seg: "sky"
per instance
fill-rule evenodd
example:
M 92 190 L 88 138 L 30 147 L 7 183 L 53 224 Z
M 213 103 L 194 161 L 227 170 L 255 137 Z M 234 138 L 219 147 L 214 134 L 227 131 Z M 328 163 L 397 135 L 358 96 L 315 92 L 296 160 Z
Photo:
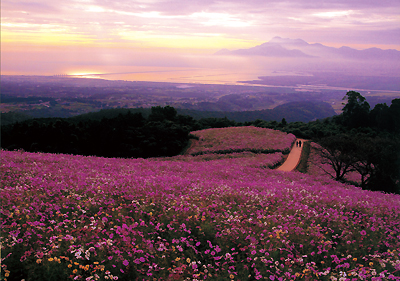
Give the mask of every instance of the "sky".
M 253 47 L 269 41 L 276 36 L 295 39 L 300 38 L 310 43 L 319 43 L 334 47 L 347 46 L 358 49 L 374 47 L 400 50 L 400 0 L 272 0 L 141 0 L 1 0 L 1 74 L 38 74 L 43 75 L 89 73 L 148 72 L 171 70 L 179 71 L 183 68 L 230 68 L 233 62 L 209 59 L 211 55 L 221 49 L 226 48 L 230 50 Z M 240 59 L 234 63 L 235 67 L 241 65 Z

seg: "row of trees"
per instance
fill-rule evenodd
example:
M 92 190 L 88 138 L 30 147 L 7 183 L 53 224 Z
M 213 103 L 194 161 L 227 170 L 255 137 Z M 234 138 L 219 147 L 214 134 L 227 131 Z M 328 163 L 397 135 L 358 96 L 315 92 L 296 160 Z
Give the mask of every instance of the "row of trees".
M 7 149 L 22 149 L 33 152 L 65 153 L 69 154 L 92 155 L 108 157 L 130 157 L 141 158 L 178 155 L 189 142 L 191 127 L 185 124 L 186 117 L 177 116 L 176 110 L 171 107 L 154 107 L 148 118 L 144 118 L 141 113 L 133 113 L 121 114 L 113 118 L 104 118 L 100 120 L 81 120 L 77 123 L 72 119 L 53 118 L 33 120 L 2 127 L 1 146 Z
M 400 99 L 394 99 L 390 107 L 385 104 L 377 104 L 371 111 L 369 104 L 360 93 L 353 91 L 349 91 L 343 99 L 348 101 L 344 105 L 342 114 L 333 119 L 337 129 L 331 132 L 331 135 L 314 138 L 320 146 L 317 150 L 322 157 L 324 164 L 328 164 L 332 167 L 334 172 L 324 171 L 337 181 L 346 181 L 346 175 L 350 172 L 358 172 L 361 179 L 361 186 L 363 189 L 378 190 L 400 194 Z
M 361 180 L 361 186 L 363 189 L 376 190 L 380 190 L 393 193 L 399 193 L 400 165 L 399 161 L 400 157 L 400 144 L 398 140 L 388 138 L 376 137 L 372 138 L 362 134 L 356 135 L 340 134 L 334 136 L 323 138 L 318 141 L 320 146 L 316 148 L 320 156 L 322 156 L 322 164 L 328 164 L 332 169 L 324 169 L 324 171 L 337 181 L 346 182 L 346 175 L 350 172 L 355 172 L 359 173 Z
M 370 111 L 370 106 L 364 97 L 360 93 L 353 91 L 349 91 L 342 100 L 347 100 L 347 102 L 343 108 L 343 112 L 340 117 L 340 121 L 346 128 L 361 128 L 370 127 L 375 128 L 381 131 L 384 130 L 393 133 L 395 132 L 400 133 L 400 99 L 394 99 L 389 107 L 386 103 L 382 104 L 378 104 Z

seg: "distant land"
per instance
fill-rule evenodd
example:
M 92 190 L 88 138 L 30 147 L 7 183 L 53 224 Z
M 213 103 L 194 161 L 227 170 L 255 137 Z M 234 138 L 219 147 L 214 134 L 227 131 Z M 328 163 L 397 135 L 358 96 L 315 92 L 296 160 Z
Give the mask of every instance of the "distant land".
M 383 60 L 400 60 L 400 51 L 392 49 L 387 50 L 383 50 L 379 48 L 370 48 L 363 50 L 359 50 L 344 46 L 337 48 L 325 46 L 319 43 L 310 44 L 301 39 L 294 39 L 275 37 L 268 42 L 262 44 L 248 49 L 229 50 L 223 49 L 214 54 L 219 55 L 230 55 L 253 56 L 287 57 L 298 58 L 329 58 L 344 59 Z
M 261 77 L 259 81 L 248 81 L 248 85 L 188 84 L 176 83 L 129 81 L 117 81 L 100 79 L 43 76 L 1 76 L 1 121 L 2 125 L 33 118 L 59 117 L 65 118 L 106 109 L 136 109 L 170 105 L 176 108 L 180 114 L 190 115 L 196 119 L 210 117 L 220 118 L 225 117 L 239 122 L 250 121 L 260 119 L 270 121 L 275 120 L 279 122 L 284 118 L 289 122 L 298 121 L 306 122 L 327 117 L 340 113 L 343 106 L 342 99 L 348 90 L 334 87 L 330 90 L 311 85 L 329 79 L 329 75 L 321 73 L 315 76 L 307 76 L 303 77 L 309 85 L 299 86 L 284 86 L 302 83 L 299 76 L 279 76 Z M 400 97 L 399 92 L 393 91 L 380 90 L 372 91 L 360 91 L 372 108 L 378 103 L 386 103 L 390 105 L 392 99 Z M 342 77 L 348 79 L 348 83 L 358 83 L 373 87 L 373 78 L 361 80 L 354 79 L 350 77 Z M 395 84 L 388 77 L 385 85 Z M 276 88 L 269 84 L 277 84 Z M 263 83 L 269 86 L 259 85 Z
M 310 75 L 279 75 L 279 73 L 274 76 L 260 76 L 258 80 L 246 81 L 239 81 L 248 84 L 268 85 L 281 86 L 290 86 L 295 87 L 299 90 L 303 89 L 308 90 L 329 89 L 327 88 L 336 89 L 354 89 L 360 91 L 392 91 L 400 97 L 400 77 L 380 76 L 363 76 L 351 74 L 344 74 L 333 72 L 317 72 Z
M 215 57 L 225 57 L 233 59 L 237 57 L 250 60 L 255 64 L 264 64 L 268 70 L 272 64 L 276 70 L 264 75 L 259 74 L 258 79 L 249 80 L 245 79 L 238 82 L 246 84 L 263 85 L 285 87 L 293 87 L 300 91 L 317 91 L 321 89 L 335 89 L 365 91 L 391 91 L 400 98 L 400 51 L 392 49 L 386 50 L 374 48 L 359 50 L 345 46 L 338 48 L 331 47 L 318 43 L 311 44 L 301 39 L 294 39 L 275 37 L 270 41 L 254 47 L 246 49 L 230 50 L 224 49 L 215 53 Z

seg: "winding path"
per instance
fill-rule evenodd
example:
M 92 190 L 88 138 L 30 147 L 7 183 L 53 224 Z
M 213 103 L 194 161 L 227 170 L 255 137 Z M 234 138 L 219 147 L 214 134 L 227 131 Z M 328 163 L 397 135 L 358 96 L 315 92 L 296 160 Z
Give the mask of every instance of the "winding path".
M 284 171 L 293 171 L 298 165 L 300 161 L 300 158 L 304 142 L 305 141 L 307 141 L 303 139 L 296 139 L 295 143 L 294 143 L 292 148 L 286 160 L 281 166 L 277 168 L 277 170 Z M 296 146 L 297 141 L 301 141 L 301 147 Z

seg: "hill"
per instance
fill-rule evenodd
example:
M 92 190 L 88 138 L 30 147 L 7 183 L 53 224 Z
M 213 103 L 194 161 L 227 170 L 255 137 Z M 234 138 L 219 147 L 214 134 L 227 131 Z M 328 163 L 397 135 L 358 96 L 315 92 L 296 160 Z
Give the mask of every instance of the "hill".
M 336 114 L 331 105 L 325 102 L 317 101 L 311 101 L 300 101 L 290 102 L 280 105 L 279 105 L 272 109 L 259 110 L 253 111 L 237 111 L 233 112 L 225 111 L 197 111 L 193 110 L 177 109 L 180 114 L 191 116 L 196 119 L 207 118 L 224 118 L 224 117 L 237 122 L 242 122 L 253 121 L 258 119 L 268 121 L 280 121 L 284 118 L 289 122 L 294 122 L 298 121 L 303 122 L 307 122 L 328 117 L 332 117 Z
M 259 128 L 252 126 L 247 126 L 243 127 L 233 127 L 213 129 L 206 129 L 190 133 L 200 139 L 194 143 L 186 153 L 192 155 L 211 154 L 215 153 L 220 154 L 226 154 L 234 152 L 241 152 L 250 151 L 259 153 L 283 152 L 288 153 L 296 137 L 292 134 L 288 134 L 280 131 L 263 128 Z
M 303 122 L 307 122 L 334 116 L 336 114 L 331 105 L 325 102 L 308 100 L 306 101 L 300 101 L 290 102 L 280 105 L 279 105 L 272 109 L 249 111 L 225 111 L 217 110 L 213 111 L 209 110 L 195 110 L 179 108 L 176 109 L 179 115 L 183 115 L 190 116 L 197 120 L 204 118 L 223 118 L 225 117 L 232 121 L 241 122 L 253 121 L 258 119 L 266 121 L 281 121 L 283 117 L 289 122 L 294 122 L 298 121 Z M 97 112 L 93 112 L 72 117 L 69 119 L 78 121 L 87 119 L 94 120 L 100 120 L 103 118 L 114 118 L 118 116 L 118 114 L 125 114 L 129 111 L 133 113 L 140 113 L 145 117 L 149 116 L 151 109 L 147 108 L 136 108 L 131 109 L 105 109 Z M 212 108 L 216 106 L 209 106 Z
M 189 161 L 197 157 L 188 156 L 188 160 L 130 159 L 89 157 L 16 151 L 0 151 L 2 162 L 0 168 L 2 204 L 0 222 L 2 226 L 2 268 L 8 280 L 52 280 L 56 275 L 58 280 L 80 279 L 85 280 L 107 279 L 130 280 L 144 279 L 169 280 L 255 280 L 265 278 L 272 280 L 329 280 L 341 278 L 345 275 L 357 279 L 370 279 L 376 276 L 389 280 L 399 278 L 400 224 L 400 196 L 363 190 L 336 182 L 295 172 L 281 172 L 248 164 L 245 158 L 219 159 L 203 161 Z
M 228 107 L 219 103 L 203 103 L 195 107 L 203 110 L 197 110 L 181 108 L 177 108 L 178 114 L 190 116 L 198 120 L 204 118 L 222 118 L 226 117 L 231 120 L 239 122 L 253 121 L 257 119 L 268 121 L 281 121 L 283 117 L 290 122 L 307 122 L 336 115 L 331 105 L 327 103 L 319 101 L 296 101 L 279 105 L 272 109 L 241 111 L 227 111 L 221 110 Z M 117 108 L 115 109 L 104 109 L 97 111 L 82 114 L 75 116 L 71 116 L 65 117 L 74 122 L 89 120 L 95 120 L 99 121 L 103 118 L 111 119 L 116 117 L 120 114 L 125 114 L 130 111 L 132 113 L 140 113 L 145 117 L 150 116 L 151 108 Z M 9 112 L 7 113 L 1 113 L 1 125 L 7 125 L 32 119 L 34 118 L 28 112 L 24 113 L 16 112 Z M 35 116 L 40 116 L 40 112 L 36 111 Z

